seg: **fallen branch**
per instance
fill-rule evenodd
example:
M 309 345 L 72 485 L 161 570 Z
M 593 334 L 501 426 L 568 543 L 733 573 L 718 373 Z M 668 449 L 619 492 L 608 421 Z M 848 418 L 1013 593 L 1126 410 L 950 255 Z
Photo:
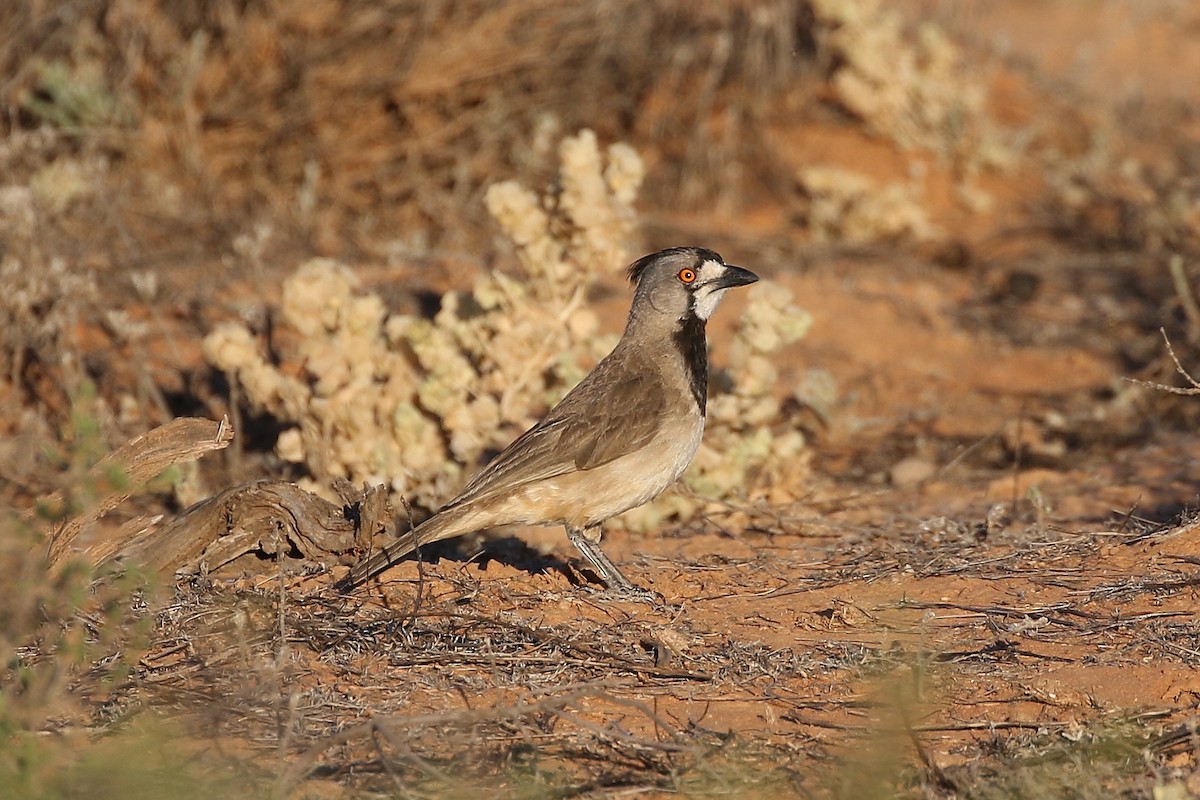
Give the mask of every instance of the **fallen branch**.
M 203 574 L 217 569 L 244 555 L 251 554 L 281 558 L 293 550 L 312 562 L 336 559 L 355 550 L 358 525 L 346 509 L 284 481 L 258 481 L 233 487 L 190 508 L 160 530 L 145 532 L 122 547 L 114 556 L 160 573 Z M 363 498 L 370 498 L 383 491 L 380 487 L 364 489 Z
M 72 546 L 82 531 L 126 500 L 142 485 L 173 465 L 195 460 L 207 453 L 227 447 L 235 434 L 225 417 L 220 423 L 201 418 L 179 418 L 134 438 L 103 458 L 89 470 L 86 480 L 91 486 L 105 487 L 105 493 L 79 513 L 63 517 L 47 533 L 47 556 L 51 570 L 58 570 L 72 553 Z M 68 490 L 61 490 L 39 500 L 24 516 L 29 523 L 40 514 L 60 512 L 68 507 Z M 119 549 L 123 542 L 102 540 L 92 544 L 88 551 L 99 552 Z M 122 528 L 113 533 L 117 538 L 137 533 Z M 120 481 L 109 480 L 114 474 L 122 476 Z

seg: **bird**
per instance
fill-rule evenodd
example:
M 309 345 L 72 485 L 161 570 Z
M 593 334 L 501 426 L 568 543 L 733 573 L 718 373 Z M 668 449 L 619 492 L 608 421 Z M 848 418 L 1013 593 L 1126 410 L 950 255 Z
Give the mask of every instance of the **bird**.
M 395 541 L 360 560 L 335 586 L 345 593 L 429 543 L 503 525 L 563 525 L 568 538 L 612 594 L 645 600 L 655 597 L 629 580 L 600 549 L 602 522 L 648 502 L 676 482 L 696 455 L 704 431 L 708 384 L 707 322 L 729 289 L 757 282 L 757 274 L 725 262 L 718 253 L 703 247 L 674 247 L 646 255 L 633 262 L 626 273 L 635 290 L 625 329 L 614 349 L 534 425 L 494 457 L 450 502 Z

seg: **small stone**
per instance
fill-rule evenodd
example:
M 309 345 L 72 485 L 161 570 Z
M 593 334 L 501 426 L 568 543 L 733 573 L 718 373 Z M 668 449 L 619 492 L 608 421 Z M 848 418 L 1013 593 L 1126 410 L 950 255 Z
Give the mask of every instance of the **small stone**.
M 932 477 L 936 471 L 936 466 L 926 459 L 916 456 L 910 456 L 896 463 L 890 470 L 890 478 L 893 485 L 899 487 L 908 487 L 916 485 Z

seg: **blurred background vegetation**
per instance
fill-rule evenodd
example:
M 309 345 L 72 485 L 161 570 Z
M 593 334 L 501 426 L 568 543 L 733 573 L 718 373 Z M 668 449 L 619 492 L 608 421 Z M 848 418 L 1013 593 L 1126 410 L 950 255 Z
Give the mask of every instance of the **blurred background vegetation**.
M 318 0 L 301 4 L 230 0 L 76 0 L 10 3 L 0 9 L 0 236 L 4 245 L 0 279 L 16 292 L 0 309 L 10 333 L 0 355 L 12 400 L 64 419 L 72 386 L 90 372 L 115 413 L 137 426 L 207 404 L 193 370 L 195 348 L 160 333 L 181 324 L 201 333 L 230 312 L 254 316 L 247 300 L 214 299 L 217 285 L 260 294 L 278 291 L 279 278 L 315 254 L 416 279 L 413 288 L 441 292 L 461 273 L 513 259 L 483 203 L 488 185 L 514 177 L 535 188 L 554 182 L 559 141 L 587 127 L 604 143 L 627 142 L 646 163 L 638 220 L 644 248 L 696 239 L 782 272 L 797 270 L 830 253 L 887 247 L 953 267 L 975 267 L 1065 238 L 1076 249 L 1143 253 L 1162 262 L 1197 250 L 1194 112 L 1186 84 L 1145 87 L 1158 73 L 1135 69 L 1117 84 L 1103 57 L 1122 54 L 1139 69 L 1150 56 L 1123 53 L 1115 29 L 1146 37 L 1188 26 L 1191 12 L 1177 3 L 1100 2 L 1109 28 L 1081 30 L 1054 52 L 986 33 L 998 4 L 860 0 L 723 0 L 557 4 L 536 0 L 439 2 Z M 95 351 L 94 338 L 79 344 L 79 324 L 145 361 L 136 368 L 60 362 L 63 348 Z M 1062 66 L 1058 52 L 1076 53 L 1077 65 Z
M 1157 0 L 1014 2 L 911 0 L 687 0 L 557 3 L 546 0 L 314 0 L 298 4 L 268 0 L 24 0 L 0 4 L 0 505 L 17 510 L 58 488 L 87 503 L 86 468 L 116 443 L 180 414 L 214 416 L 245 403 L 205 360 L 200 343 L 218 324 L 234 321 L 268 344 L 268 361 L 294 345 L 274 314 L 286 276 L 316 255 L 348 263 L 388 308 L 431 319 L 447 290 L 466 290 L 485 269 L 517 264 L 520 247 L 488 216 L 488 187 L 516 177 L 539 196 L 555 196 L 561 141 L 589 128 L 604 145 L 625 141 L 646 168 L 630 250 L 693 242 L 713 247 L 778 280 L 833 258 L 879 257 L 965 273 L 996 305 L 987 321 L 1028 340 L 1078 335 L 1080 327 L 1022 324 L 1011 309 L 1047 281 L 1104 290 L 1079 306 L 1097 338 L 1133 331 L 1114 346 L 1131 374 L 1167 380 L 1157 328 L 1165 326 L 1186 364 L 1200 345 L 1200 310 L 1193 293 L 1200 247 L 1200 127 L 1195 4 Z M 114 712 L 102 699 L 136 662 L 148 630 L 141 582 L 111 582 L 80 568 L 45 581 L 37 525 L 12 513 L 0 520 L 0 567 L 10 579 L 1 618 L 0 783 L 29 796 L 137 796 L 95 764 L 149 752 L 134 782 L 148 796 L 178 793 L 192 752 L 148 746 L 172 737 L 172 723 L 144 722 L 123 747 L 71 756 Z M 273 473 L 295 476 L 270 454 L 282 429 L 279 420 L 247 406 L 241 446 L 249 456 L 205 473 L 195 470 L 130 502 L 137 513 L 174 512 L 237 480 Z M 1127 771 L 1128 754 L 1119 747 L 1113 773 Z

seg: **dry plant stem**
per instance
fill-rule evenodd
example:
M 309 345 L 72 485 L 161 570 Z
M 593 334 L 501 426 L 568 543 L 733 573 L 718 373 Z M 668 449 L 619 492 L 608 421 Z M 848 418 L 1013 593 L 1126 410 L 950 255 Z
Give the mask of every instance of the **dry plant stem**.
M 229 411 L 233 418 L 234 425 L 237 430 L 243 430 L 241 409 L 242 395 L 240 383 L 236 374 L 231 371 L 227 371 L 226 376 L 230 389 L 230 396 Z M 237 440 L 228 452 L 228 465 L 231 474 L 239 478 L 242 474 L 243 456 L 241 440 Z
M 285 612 L 286 600 L 286 588 L 284 564 L 284 560 L 281 555 L 277 560 L 278 604 L 277 615 L 279 643 L 279 651 L 277 655 L 280 664 L 286 659 L 287 653 L 286 616 Z M 279 541 L 277 536 L 277 554 L 282 552 L 283 542 Z
M 392 766 L 390 761 L 387 756 L 379 739 L 379 728 L 372 727 L 370 734 L 370 740 L 375 750 L 380 763 L 385 772 L 402 797 L 409 795 L 401 779 Z M 283 797 L 277 791 L 276 796 Z
M 1164 339 L 1166 348 L 1174 364 L 1176 371 L 1191 384 L 1191 388 L 1175 387 L 1158 383 L 1126 378 L 1125 380 L 1143 386 L 1175 394 L 1190 396 L 1200 394 L 1200 383 L 1186 370 L 1182 366 L 1163 327 L 1159 329 Z
M 846 725 L 824 720 L 818 720 L 793 714 L 784 714 L 780 718 L 803 725 L 832 730 L 843 731 L 866 737 L 887 734 L 953 733 L 959 732 L 1014 730 L 1032 731 L 1068 729 L 1079 724 L 1077 721 L 1065 720 L 1013 721 L 1009 720 L 917 725 L 896 728 L 874 724 L 864 725 Z M 1165 718 L 1173 713 L 1169 710 L 1152 710 L 1118 718 L 1123 722 L 1139 722 Z
M 956 796 L 958 792 L 958 786 L 932 758 L 928 752 L 913 726 L 910 711 L 902 699 L 896 704 L 904 730 L 913 745 L 919 759 L 932 776 L 937 786 L 944 791 Z M 912 670 L 917 671 L 915 664 Z
M 916 733 L 935 733 L 992 730 L 1018 730 L 1065 729 L 1079 724 L 1075 721 L 1040 720 L 1032 722 L 1010 721 L 987 721 L 913 726 L 911 730 Z M 1172 712 L 1165 710 L 1151 710 L 1119 718 L 1124 722 L 1137 722 L 1158 719 L 1169 716 Z
M 409 619 L 410 623 L 415 621 L 421 610 L 425 580 L 425 568 L 419 543 L 414 549 L 414 558 L 417 564 L 418 573 L 415 593 Z M 402 501 L 410 527 L 413 525 L 414 516 L 412 507 L 406 497 L 402 496 Z
M 72 544 L 85 527 L 127 500 L 140 485 L 162 473 L 165 469 L 179 463 L 194 460 L 209 452 L 227 447 L 234 437 L 234 431 L 225 417 L 221 422 L 197 418 L 180 418 L 138 436 L 105 457 L 89 470 L 87 480 L 98 486 L 107 485 L 106 476 L 118 470 L 127 481 L 127 488 L 118 490 L 111 489 L 92 506 L 77 515 L 65 518 L 49 531 L 47 553 L 52 572 L 60 569 L 70 552 Z M 63 506 L 65 499 L 64 492 L 59 491 L 39 501 L 25 516 L 26 521 L 32 521 L 39 508 Z M 92 552 L 109 551 L 114 552 L 126 542 L 106 542 L 92 544 Z
M 287 754 L 293 739 L 293 731 L 296 727 L 298 708 L 301 695 L 298 691 L 293 691 L 288 694 L 286 716 L 277 709 L 277 741 L 276 756 L 280 775 L 286 770 Z M 275 672 L 277 677 L 281 677 L 281 671 L 277 664 Z
M 978 439 L 974 442 L 963 449 L 941 468 L 936 472 L 936 478 L 942 478 L 954 468 L 974 452 L 996 439 L 1002 432 L 1003 426 L 996 429 L 991 433 Z
M 1119 535 L 1123 535 L 1127 529 L 1134 516 L 1134 514 L 1138 507 L 1141 501 L 1140 495 L 1132 506 L 1122 515 L 1121 522 L 1114 534 Z
M 278 631 L 278 648 L 275 655 L 274 676 L 279 683 L 277 690 L 277 697 L 283 693 L 283 671 L 288 661 L 288 646 L 286 622 L 286 601 L 287 597 L 283 554 L 285 546 L 281 536 L 277 530 L 276 541 L 278 596 L 277 621 Z M 286 753 L 291 741 L 299 699 L 299 693 L 289 692 L 286 717 L 282 714 L 277 702 L 276 714 L 277 736 L 277 756 L 281 772 L 285 766 Z
M 382 735 L 395 747 L 402 752 L 404 758 L 413 763 L 426 775 L 437 781 L 445 783 L 450 782 L 450 776 L 436 767 L 412 749 L 411 745 L 407 739 L 397 734 L 401 733 L 384 727 L 376 727 L 372 732 L 372 738 L 378 743 L 378 735 Z M 377 746 L 381 754 L 386 759 L 386 755 L 382 751 L 382 747 Z
M 1026 416 L 1026 404 L 1022 402 L 1018 416 L 1012 470 L 1012 485 L 1011 508 L 1017 509 L 1020 495 L 1020 476 L 1023 453 L 1023 435 Z
M 1189 331 L 1188 340 L 1194 343 L 1200 340 L 1200 309 L 1185 271 L 1182 255 L 1174 254 L 1168 259 L 1168 268 L 1172 278 L 1176 292 L 1182 305 L 1189 324 Z
M 663 719 L 653 708 L 642 701 L 605 694 L 603 699 L 615 705 L 622 706 L 634 709 L 651 721 L 655 726 L 656 733 L 665 730 L 676 743 L 669 746 L 663 743 L 665 749 L 680 751 L 691 750 L 689 746 L 677 745 L 685 738 L 683 732 Z
M 654 740 L 648 740 L 633 735 L 614 727 L 606 727 L 593 723 L 563 709 L 559 709 L 553 712 L 558 717 L 575 725 L 584 730 L 594 734 L 601 739 L 612 739 L 629 744 L 635 745 L 640 748 L 659 750 L 667 752 L 690 752 L 694 750 L 693 746 L 680 745 Z

